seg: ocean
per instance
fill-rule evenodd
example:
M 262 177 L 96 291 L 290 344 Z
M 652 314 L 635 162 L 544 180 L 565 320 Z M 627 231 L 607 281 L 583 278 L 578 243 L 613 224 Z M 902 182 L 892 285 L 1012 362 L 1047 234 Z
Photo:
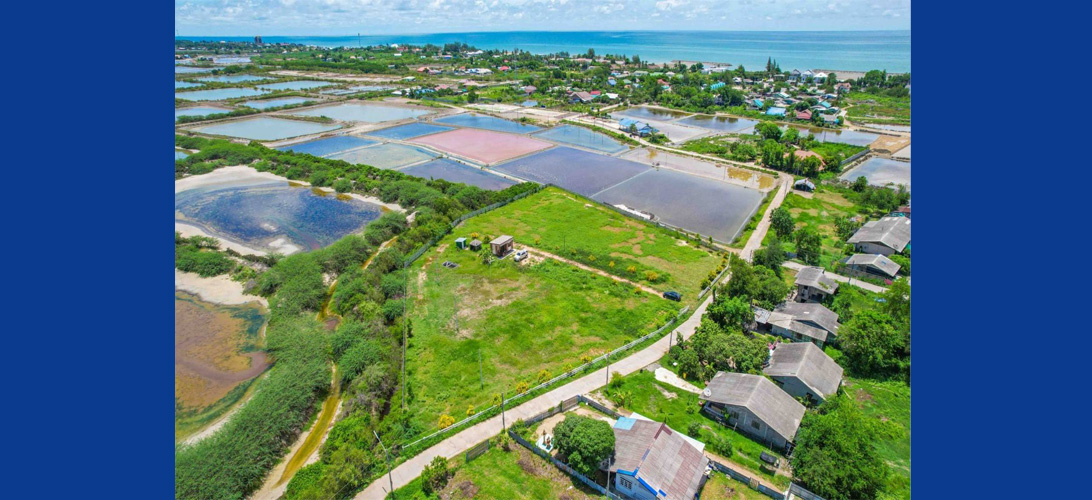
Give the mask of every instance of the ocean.
M 529 31 L 390 35 L 332 36 L 261 36 L 266 43 L 295 43 L 325 47 L 364 46 L 396 43 L 418 45 L 463 42 L 481 49 L 519 49 L 538 54 L 562 52 L 583 53 L 592 47 L 598 55 L 638 55 L 642 60 L 659 63 L 677 60 L 727 63 L 753 70 L 764 68 L 768 58 L 774 58 L 783 70 L 800 69 L 816 69 L 854 71 L 877 69 L 898 73 L 911 71 L 911 31 L 826 31 L 814 32 L 792 31 L 627 31 L 569 32 L 533 32 Z M 254 36 L 196 37 L 181 36 L 176 38 L 189 40 L 236 41 L 250 41 Z

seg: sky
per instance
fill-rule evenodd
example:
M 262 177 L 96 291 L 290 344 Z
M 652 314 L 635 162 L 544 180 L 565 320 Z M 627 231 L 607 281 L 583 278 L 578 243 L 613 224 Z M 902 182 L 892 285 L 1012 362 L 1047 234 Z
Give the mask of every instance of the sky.
M 910 30 L 911 2 L 906 0 L 175 0 L 176 34 L 183 36 L 252 36 L 256 34 L 286 36 L 336 36 L 357 34 L 395 34 L 500 31 L 743 30 L 782 31 Z

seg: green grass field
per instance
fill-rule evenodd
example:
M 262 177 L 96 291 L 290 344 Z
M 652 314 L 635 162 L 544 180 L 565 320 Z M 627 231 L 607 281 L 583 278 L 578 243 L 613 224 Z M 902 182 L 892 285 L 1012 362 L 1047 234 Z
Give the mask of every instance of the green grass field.
M 506 234 L 514 236 L 517 248 L 527 245 L 568 258 L 624 278 L 647 284 L 658 290 L 676 290 L 683 294 L 683 304 L 693 304 L 701 288 L 702 281 L 720 265 L 720 256 L 691 242 L 685 244 L 670 231 L 630 218 L 599 205 L 595 202 L 556 188 L 548 188 L 536 194 L 467 221 L 457 232 L 463 236 L 478 232 L 482 237 Z M 659 274 L 659 279 L 649 282 L 645 270 Z M 633 265 L 635 272 L 627 271 Z
M 820 186 L 811 199 L 792 192 L 788 193 L 780 207 L 787 209 L 796 223 L 797 230 L 807 227 L 815 229 L 822 238 L 820 265 L 828 269 L 832 268 L 832 263 L 846 256 L 843 250 L 844 244 L 837 236 L 835 221 L 838 217 L 851 217 L 858 214 L 856 205 L 838 193 L 829 191 Z M 795 252 L 795 244 L 790 238 L 782 242 L 785 251 Z M 767 244 L 773 232 L 769 231 L 762 244 Z
M 783 458 L 781 454 L 768 449 L 763 445 L 720 424 L 700 412 L 700 406 L 697 395 L 657 381 L 652 373 L 642 371 L 624 377 L 621 385 L 617 388 L 605 387 L 599 391 L 609 400 L 618 402 L 621 394 L 625 393 L 627 397 L 624 407 L 655 421 L 663 422 L 679 432 L 687 432 L 692 422 L 702 426 L 701 436 L 696 438 L 708 445 L 710 435 L 715 434 L 730 441 L 733 451 L 733 456 L 728 458 L 747 469 L 752 473 L 779 486 L 787 487 L 790 479 L 781 475 L 774 475 L 763 470 L 759 456 L 763 451 Z
M 495 446 L 469 463 L 465 463 L 465 454 L 451 461 L 448 470 L 455 469 L 446 486 L 439 494 L 426 495 L 422 489 L 422 479 L 419 477 L 396 491 L 394 497 L 401 500 L 460 499 L 534 500 L 568 498 L 572 500 L 583 500 L 603 497 L 579 482 L 566 475 L 551 464 L 512 441 L 510 452 Z
M 911 118 L 911 97 L 900 98 L 876 95 L 860 92 L 852 92 L 846 98 L 847 102 L 853 105 L 847 108 L 847 114 L 851 121 L 855 120 L 876 122 L 910 124 Z
M 866 379 L 854 379 L 846 377 L 846 392 L 859 402 L 866 415 L 875 418 L 895 422 L 906 431 L 896 439 L 880 439 L 875 443 L 880 454 L 888 463 L 893 473 L 889 479 L 885 498 L 911 498 L 911 388 L 900 381 L 883 382 Z
M 447 414 L 457 421 L 466 417 L 469 405 L 479 410 L 492 405 L 495 396 L 503 391 L 511 398 L 521 384 L 532 387 L 583 363 L 582 358 L 590 359 L 648 333 L 678 314 L 679 304 L 598 275 L 549 259 L 517 264 L 510 258 L 487 265 L 480 262 L 481 253 L 457 249 L 452 241 L 464 232 L 461 228 L 416 262 L 409 270 L 409 295 L 413 332 L 407 356 L 409 403 L 413 421 L 424 429 L 436 429 L 441 415 Z M 447 269 L 440 264 L 447 260 L 460 264 L 457 269 Z M 479 377 L 479 350 L 484 381 L 484 390 Z
M 750 488 L 747 484 L 733 479 L 722 473 L 714 471 L 711 476 L 702 489 L 700 496 L 700 500 L 770 500 L 770 497 Z

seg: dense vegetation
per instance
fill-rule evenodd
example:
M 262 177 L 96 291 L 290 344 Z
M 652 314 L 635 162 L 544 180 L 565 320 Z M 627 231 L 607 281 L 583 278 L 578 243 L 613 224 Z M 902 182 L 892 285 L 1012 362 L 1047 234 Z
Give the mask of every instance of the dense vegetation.
M 874 442 L 885 432 L 896 432 L 879 420 L 867 419 L 853 401 L 843 395 L 827 399 L 816 411 L 810 411 L 805 414 L 796 436 L 796 448 L 791 458 L 794 478 L 804 484 L 811 491 L 825 498 L 873 499 L 878 497 L 887 480 L 889 469 L 874 446 Z
M 599 464 L 614 452 L 615 436 L 610 424 L 602 420 L 579 415 L 566 415 L 564 420 L 555 427 L 554 434 L 559 452 L 566 457 L 568 464 L 576 471 L 586 476 L 593 476 L 599 468 Z

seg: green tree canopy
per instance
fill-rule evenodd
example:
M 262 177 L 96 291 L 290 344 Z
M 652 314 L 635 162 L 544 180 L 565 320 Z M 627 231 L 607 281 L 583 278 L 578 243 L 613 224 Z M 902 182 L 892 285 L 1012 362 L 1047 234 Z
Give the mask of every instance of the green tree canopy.
M 809 265 L 818 265 L 821 253 L 821 239 L 818 233 L 812 228 L 804 228 L 796 233 L 795 240 L 797 257 Z
M 779 206 L 773 210 L 770 217 L 771 221 L 771 227 L 779 238 L 785 238 L 791 235 L 795 228 L 795 223 L 791 215 L 787 209 Z
M 568 457 L 568 464 L 576 471 L 586 476 L 593 476 L 598 469 L 601 462 L 609 457 L 614 452 L 615 437 L 611 426 L 604 421 L 577 415 L 568 415 L 554 430 L 555 439 L 559 450 L 562 454 Z
M 874 443 L 877 439 L 876 423 L 867 419 L 853 401 L 843 395 L 826 400 L 816 412 L 805 413 L 796 436 L 796 446 L 791 459 L 794 477 L 814 493 L 828 499 L 854 499 L 865 500 L 877 498 L 882 490 L 889 472 L 888 467 L 876 451 Z

